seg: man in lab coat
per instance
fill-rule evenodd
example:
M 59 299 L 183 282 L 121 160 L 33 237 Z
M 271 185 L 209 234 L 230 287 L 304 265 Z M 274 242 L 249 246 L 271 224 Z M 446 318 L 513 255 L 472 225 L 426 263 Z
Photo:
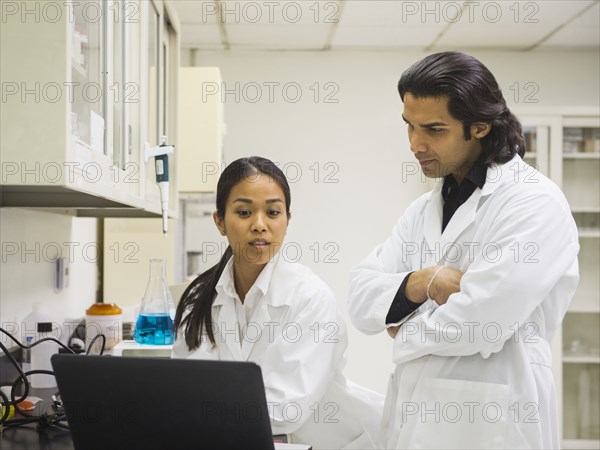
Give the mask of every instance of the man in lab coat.
M 577 230 L 566 199 L 557 186 L 522 160 L 525 149 L 521 126 L 509 109 L 491 72 L 479 61 L 458 51 L 430 55 L 403 72 L 398 88 L 404 105 L 403 118 L 407 125 L 410 147 L 426 176 L 440 178 L 435 188 L 409 205 L 390 236 L 350 272 L 349 312 L 354 325 L 368 335 L 386 330 L 394 337 L 393 361 L 397 365 L 389 383 L 382 427 L 382 448 L 560 448 L 550 343 L 572 299 L 579 280 L 577 258 L 579 248 Z

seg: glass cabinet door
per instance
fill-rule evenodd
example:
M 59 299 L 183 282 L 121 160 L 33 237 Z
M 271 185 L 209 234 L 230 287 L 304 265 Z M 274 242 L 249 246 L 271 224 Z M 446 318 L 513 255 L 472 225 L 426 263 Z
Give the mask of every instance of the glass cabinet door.
M 124 126 L 125 163 L 124 169 L 133 179 L 138 179 L 140 170 L 140 151 L 142 147 L 141 125 L 142 71 L 142 29 L 143 25 L 141 20 L 142 10 L 141 1 L 124 1 L 125 39 L 125 61 L 126 65 L 123 101 L 125 119 Z
M 580 247 L 578 258 L 580 278 L 575 296 L 563 323 L 563 427 L 565 448 L 599 448 L 600 440 L 600 306 L 600 281 L 598 275 L 600 264 L 600 125 L 598 117 L 564 117 L 562 129 L 562 188 L 571 206 L 572 213 L 578 228 Z
M 147 68 L 148 80 L 148 133 L 146 140 L 152 147 L 159 144 L 159 74 L 158 70 L 159 64 L 159 14 L 151 1 L 149 3 L 148 26 L 148 37 L 147 58 L 148 64 Z
M 126 162 L 125 157 L 125 112 L 124 103 L 125 99 L 126 65 L 125 59 L 126 53 L 126 46 L 125 2 L 121 1 L 114 1 L 112 7 L 113 18 L 112 23 L 113 28 L 112 33 L 112 70 L 111 85 L 109 91 L 112 102 L 112 121 L 113 125 L 112 142 L 113 161 L 118 168 L 123 170 Z
M 105 121 L 106 115 L 105 100 L 106 84 L 105 80 L 106 68 L 106 13 L 105 2 L 96 0 L 88 0 L 71 3 L 72 45 L 71 63 L 72 73 L 72 84 L 71 133 L 75 139 L 92 150 L 106 155 L 105 136 Z
M 548 158 L 550 141 L 550 133 L 549 126 L 540 125 L 536 126 L 530 125 L 523 125 L 523 134 L 525 141 L 526 152 L 525 155 L 524 160 L 533 167 L 548 176 Z
M 596 119 L 572 118 L 565 118 L 565 125 L 562 130 L 562 188 L 571 205 L 572 211 L 596 215 L 600 212 L 600 127 Z

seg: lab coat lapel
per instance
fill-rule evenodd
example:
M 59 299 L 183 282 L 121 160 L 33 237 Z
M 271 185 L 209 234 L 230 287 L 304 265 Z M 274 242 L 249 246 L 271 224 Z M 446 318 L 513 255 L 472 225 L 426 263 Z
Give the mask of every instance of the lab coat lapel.
M 259 307 L 255 311 L 248 325 L 248 331 L 247 336 L 244 336 L 241 348 L 243 359 L 247 361 L 250 356 L 257 348 L 261 346 L 261 342 L 269 339 L 269 329 L 265 329 L 265 324 L 271 322 L 266 303 L 264 300 Z
M 267 347 L 271 345 L 286 324 L 286 320 L 291 302 L 293 297 L 289 294 L 289 287 L 288 280 L 295 275 L 293 265 L 276 255 L 273 260 L 274 265 L 269 284 L 264 290 L 264 296 L 259 306 L 255 309 L 250 321 L 254 329 L 252 332 L 260 330 L 260 335 L 258 338 L 255 333 L 251 336 L 246 337 L 242 345 L 242 352 L 245 359 L 250 360 L 257 360 L 265 352 Z
M 450 245 L 454 243 L 460 238 L 461 234 L 473 224 L 479 201 L 481 194 L 481 189 L 476 188 L 469 198 L 458 208 L 452 217 L 441 236 L 440 244 L 442 251 L 442 259 Z
M 428 251 L 424 253 L 425 256 L 434 254 L 435 249 L 439 242 L 441 236 L 441 232 L 443 211 L 443 203 L 441 193 L 443 182 L 443 180 L 440 180 L 432 191 L 424 212 L 424 217 L 423 232 Z
M 216 324 L 218 328 L 218 345 L 223 348 L 226 349 L 229 354 L 229 358 L 224 358 L 222 359 L 242 360 L 242 348 L 239 341 L 239 335 L 238 328 L 233 328 L 237 323 L 234 303 L 231 301 L 224 301 L 223 303 L 217 304 L 213 304 L 212 309 L 212 313 L 213 321 L 216 316 Z
M 452 246 L 448 244 L 456 243 L 463 234 L 474 222 L 479 205 L 500 186 L 510 180 L 512 175 L 510 168 L 519 163 L 520 157 L 517 154 L 509 163 L 502 165 L 494 164 L 489 167 L 486 174 L 486 182 L 482 189 L 477 188 L 464 204 L 459 207 L 448 224 L 441 236 L 440 243 L 442 251 L 442 259 L 444 259 L 445 253 Z M 443 201 L 439 199 L 440 209 Z

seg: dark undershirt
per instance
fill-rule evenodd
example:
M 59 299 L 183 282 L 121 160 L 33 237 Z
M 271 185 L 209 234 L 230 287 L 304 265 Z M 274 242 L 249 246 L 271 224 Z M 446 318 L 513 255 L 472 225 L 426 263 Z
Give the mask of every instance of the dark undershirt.
M 445 177 L 442 189 L 442 196 L 444 203 L 443 210 L 442 233 L 459 207 L 470 197 L 478 186 L 481 190 L 486 182 L 487 167 L 482 154 L 459 185 L 453 175 L 449 175 Z M 394 323 L 398 322 L 418 308 L 422 303 L 413 302 L 406 298 L 405 291 L 411 272 L 405 277 L 394 298 L 386 317 L 386 324 Z

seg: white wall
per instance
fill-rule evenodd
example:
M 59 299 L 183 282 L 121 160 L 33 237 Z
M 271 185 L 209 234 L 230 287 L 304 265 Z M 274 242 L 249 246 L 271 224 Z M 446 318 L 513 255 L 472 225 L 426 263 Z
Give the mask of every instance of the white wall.
M 217 88 L 225 94 L 225 118 L 228 130 L 224 151 L 226 163 L 243 156 L 258 155 L 267 157 L 287 167 L 287 177 L 299 179 L 292 184 L 292 219 L 287 238 L 290 259 L 294 257 L 294 249 L 300 247 L 302 255 L 301 262 L 312 267 L 334 290 L 345 317 L 348 272 L 375 246 L 385 239 L 405 207 L 427 188 L 419 175 L 406 175 L 414 166 L 401 116 L 402 104 L 397 94 L 396 85 L 402 71 L 426 54 L 417 51 L 323 52 L 199 52 L 183 51 L 181 65 L 217 66 L 221 67 L 224 85 Z M 599 59 L 597 52 L 569 51 L 562 52 L 472 52 L 495 73 L 509 103 L 520 107 L 547 107 L 550 113 L 555 106 L 599 105 Z M 385 392 L 388 374 L 391 370 L 391 340 L 385 335 L 365 336 L 353 329 L 347 320 L 350 340 L 346 373 L 349 378 L 381 392 Z M 299 86 L 303 93 L 295 104 L 291 101 L 295 95 L 295 86 Z M 324 183 L 324 176 L 334 172 L 335 183 Z M 327 103 L 323 97 L 331 93 L 338 103 Z M 273 88 L 272 102 L 269 97 L 269 83 L 281 83 Z M 332 255 L 338 262 L 326 263 L 324 258 Z M 315 181 L 314 163 L 318 163 L 319 175 Z M 315 262 L 315 242 L 321 250 Z M 537 103 L 524 103 L 527 94 Z M 262 90 L 262 98 L 257 98 L 257 84 Z M 288 86 L 285 98 L 281 90 L 288 82 Z M 315 89 L 321 95 L 315 102 Z M 214 242 L 220 242 L 215 229 Z M 297 167 L 303 171 L 297 178 Z
M 296 178 L 295 168 L 300 167 L 303 175 L 292 186 L 292 219 L 287 240 L 291 259 L 297 244 L 302 252 L 301 262 L 311 266 L 333 289 L 345 314 L 348 271 L 376 245 L 386 238 L 401 212 L 425 188 L 419 176 L 402 177 L 403 163 L 412 161 L 400 115 L 402 108 L 395 86 L 402 71 L 424 54 L 417 52 L 270 52 L 266 53 L 198 52 L 195 58 L 196 65 L 220 65 L 226 89 L 235 90 L 236 81 L 247 95 L 236 101 L 231 93 L 226 97 L 225 112 L 228 130 L 225 142 L 226 162 L 252 154 L 266 156 L 287 166 L 288 176 Z M 40 301 L 55 320 L 83 315 L 86 308 L 95 301 L 97 274 L 93 256 L 96 239 L 96 220 L 23 209 L 1 208 L 0 213 L 0 237 L 3 247 L 0 268 L 0 324 L 18 323 L 29 312 L 34 301 Z M 515 82 L 521 87 L 519 107 L 524 107 L 523 95 L 534 91 L 524 89 L 524 83 L 533 82 L 537 87 L 535 108 L 546 107 L 550 113 L 555 106 L 599 105 L 599 56 L 594 52 L 567 51 L 534 53 L 493 52 L 474 52 L 496 75 L 509 100 L 513 100 Z M 387 375 L 390 370 L 391 340 L 385 335 L 363 336 L 348 323 L 350 337 L 349 360 L 346 373 L 352 379 L 381 392 L 385 391 Z M 58 294 L 53 289 L 53 251 L 55 242 L 69 255 L 65 242 L 76 243 L 69 287 Z M 286 101 L 281 94 L 281 85 L 297 82 L 304 92 L 297 104 Z M 323 88 L 326 82 L 334 82 L 338 89 L 333 97 L 339 103 L 325 103 L 322 96 L 333 91 Z M 263 87 L 263 99 L 251 104 L 252 81 Z M 268 98 L 268 82 L 278 82 L 272 104 Z M 320 99 L 314 103 L 314 82 L 320 82 Z M 314 181 L 315 171 L 309 168 L 316 162 L 320 168 L 318 182 Z M 182 55 L 184 64 L 192 64 L 191 54 L 185 51 Z M 324 177 L 336 170 L 332 183 L 323 183 Z M 315 243 L 319 244 L 320 252 L 315 263 Z M 14 256 L 10 250 L 13 243 L 19 246 Z M 328 254 L 339 262 L 324 262 Z M 326 170 L 325 163 L 335 163 Z M 88 255 L 81 251 L 87 245 Z M 220 242 L 215 230 L 214 240 Z M 288 96 L 294 95 L 290 86 Z
M 98 286 L 96 261 L 99 249 L 96 243 L 96 220 L 88 218 L 75 218 L 68 215 L 14 208 L 1 208 L 0 213 L 0 226 L 2 246 L 2 261 L 0 265 L 0 322 L 4 328 L 20 336 L 22 319 L 31 311 L 33 303 L 38 302 L 53 321 L 59 324 L 64 333 L 68 333 L 69 326 L 63 326 L 65 318 L 80 318 L 84 316 L 86 308 L 95 302 L 96 292 Z M 60 255 L 70 261 L 70 285 L 59 292 L 54 291 L 54 258 Z M 11 347 L 12 343 L 2 334 L 1 341 Z

